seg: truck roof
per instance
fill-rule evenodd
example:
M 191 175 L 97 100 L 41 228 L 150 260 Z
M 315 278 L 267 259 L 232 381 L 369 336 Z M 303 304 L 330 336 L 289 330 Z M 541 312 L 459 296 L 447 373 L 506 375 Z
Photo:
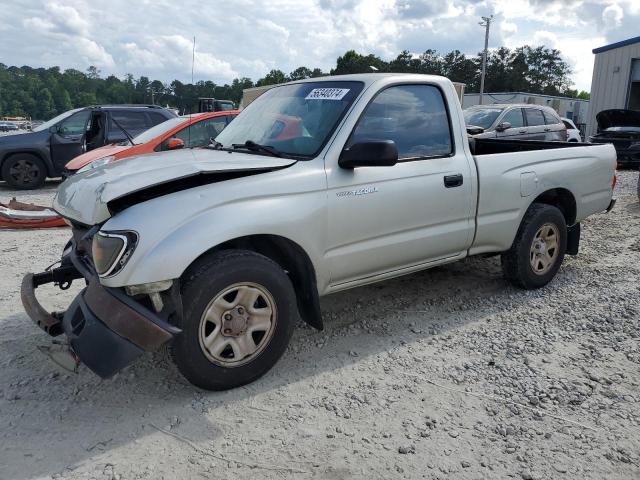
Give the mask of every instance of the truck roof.
M 321 81 L 360 81 L 367 84 L 371 84 L 379 80 L 394 77 L 415 81 L 418 80 L 426 81 L 424 80 L 439 81 L 448 80 L 446 77 L 435 75 L 415 74 L 405 73 L 363 73 L 359 74 L 337 75 L 311 78 L 289 82 L 287 83 L 301 83 Z

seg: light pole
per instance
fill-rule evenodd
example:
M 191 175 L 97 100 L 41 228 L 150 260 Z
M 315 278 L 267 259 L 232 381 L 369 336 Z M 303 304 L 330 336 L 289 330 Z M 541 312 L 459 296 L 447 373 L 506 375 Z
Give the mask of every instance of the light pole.
M 481 80 L 479 96 L 479 104 L 482 105 L 483 103 L 484 84 L 485 80 L 486 68 L 488 45 L 490 26 L 494 15 L 492 15 L 488 17 L 482 17 L 483 22 L 480 22 L 479 25 L 486 27 L 485 34 L 485 40 L 483 54 L 482 63 Z

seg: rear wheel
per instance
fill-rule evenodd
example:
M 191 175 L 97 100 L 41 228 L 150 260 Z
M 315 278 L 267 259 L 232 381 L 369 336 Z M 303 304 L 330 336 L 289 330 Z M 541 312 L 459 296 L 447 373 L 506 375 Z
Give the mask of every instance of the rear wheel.
M 560 210 L 554 206 L 533 203 L 529 208 L 522 221 L 512 247 L 501 255 L 503 273 L 506 279 L 520 288 L 529 289 L 539 288 L 550 282 L 559 270 L 565 254 L 567 242 L 567 229 L 564 217 Z
M 33 189 L 41 187 L 44 183 L 46 178 L 46 168 L 42 160 L 31 154 L 15 154 L 6 159 L 3 163 L 1 171 L 3 179 L 12 187 L 18 189 Z
M 266 257 L 249 251 L 230 250 L 218 252 L 200 262 L 184 279 L 183 290 L 184 309 L 182 331 L 172 344 L 172 356 L 180 372 L 194 385 L 209 390 L 225 390 L 252 382 L 267 372 L 277 361 L 286 349 L 295 324 L 296 307 L 295 294 L 290 280 L 280 266 Z

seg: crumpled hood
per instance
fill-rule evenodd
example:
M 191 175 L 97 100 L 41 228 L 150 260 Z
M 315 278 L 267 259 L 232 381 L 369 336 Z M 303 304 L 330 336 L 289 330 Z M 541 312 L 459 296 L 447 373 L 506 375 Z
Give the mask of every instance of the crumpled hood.
M 222 172 L 233 172 L 268 171 L 286 167 L 294 164 L 297 160 L 234 152 L 206 149 L 186 149 L 128 158 L 71 176 L 60 185 L 53 202 L 54 209 L 63 216 L 87 225 L 92 225 L 103 222 L 112 216 L 106 204 L 130 194 L 166 184 L 168 192 L 176 191 L 168 187 L 175 181 L 197 176 Z
M 599 131 L 603 131 L 612 127 L 640 127 L 640 111 L 621 109 L 611 109 L 607 110 L 603 110 L 596 115 L 596 119 Z

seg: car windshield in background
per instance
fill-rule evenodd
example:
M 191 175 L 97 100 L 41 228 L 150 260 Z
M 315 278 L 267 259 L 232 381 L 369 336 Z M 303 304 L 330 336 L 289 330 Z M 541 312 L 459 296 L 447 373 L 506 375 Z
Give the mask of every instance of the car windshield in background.
M 502 113 L 503 109 L 495 108 L 471 108 L 463 111 L 466 125 L 476 126 L 485 129 L 489 128 L 494 123 L 498 116 Z
M 166 132 L 179 125 L 188 121 L 190 119 L 187 117 L 179 117 L 175 118 L 172 118 L 150 128 L 137 136 L 133 140 L 133 144 L 138 145 L 146 143 L 158 136 Z
M 297 157 L 314 157 L 325 144 L 339 122 L 363 88 L 363 82 L 341 81 L 325 81 L 285 85 L 273 88 L 260 96 L 236 117 L 220 134 L 215 140 L 225 148 L 231 148 L 235 145 L 244 144 L 248 141 L 272 147 L 282 154 Z
M 64 119 L 81 110 L 80 108 L 76 109 L 70 110 L 59 115 L 40 125 L 31 131 L 38 132 L 48 130 L 52 126 L 58 123 Z

